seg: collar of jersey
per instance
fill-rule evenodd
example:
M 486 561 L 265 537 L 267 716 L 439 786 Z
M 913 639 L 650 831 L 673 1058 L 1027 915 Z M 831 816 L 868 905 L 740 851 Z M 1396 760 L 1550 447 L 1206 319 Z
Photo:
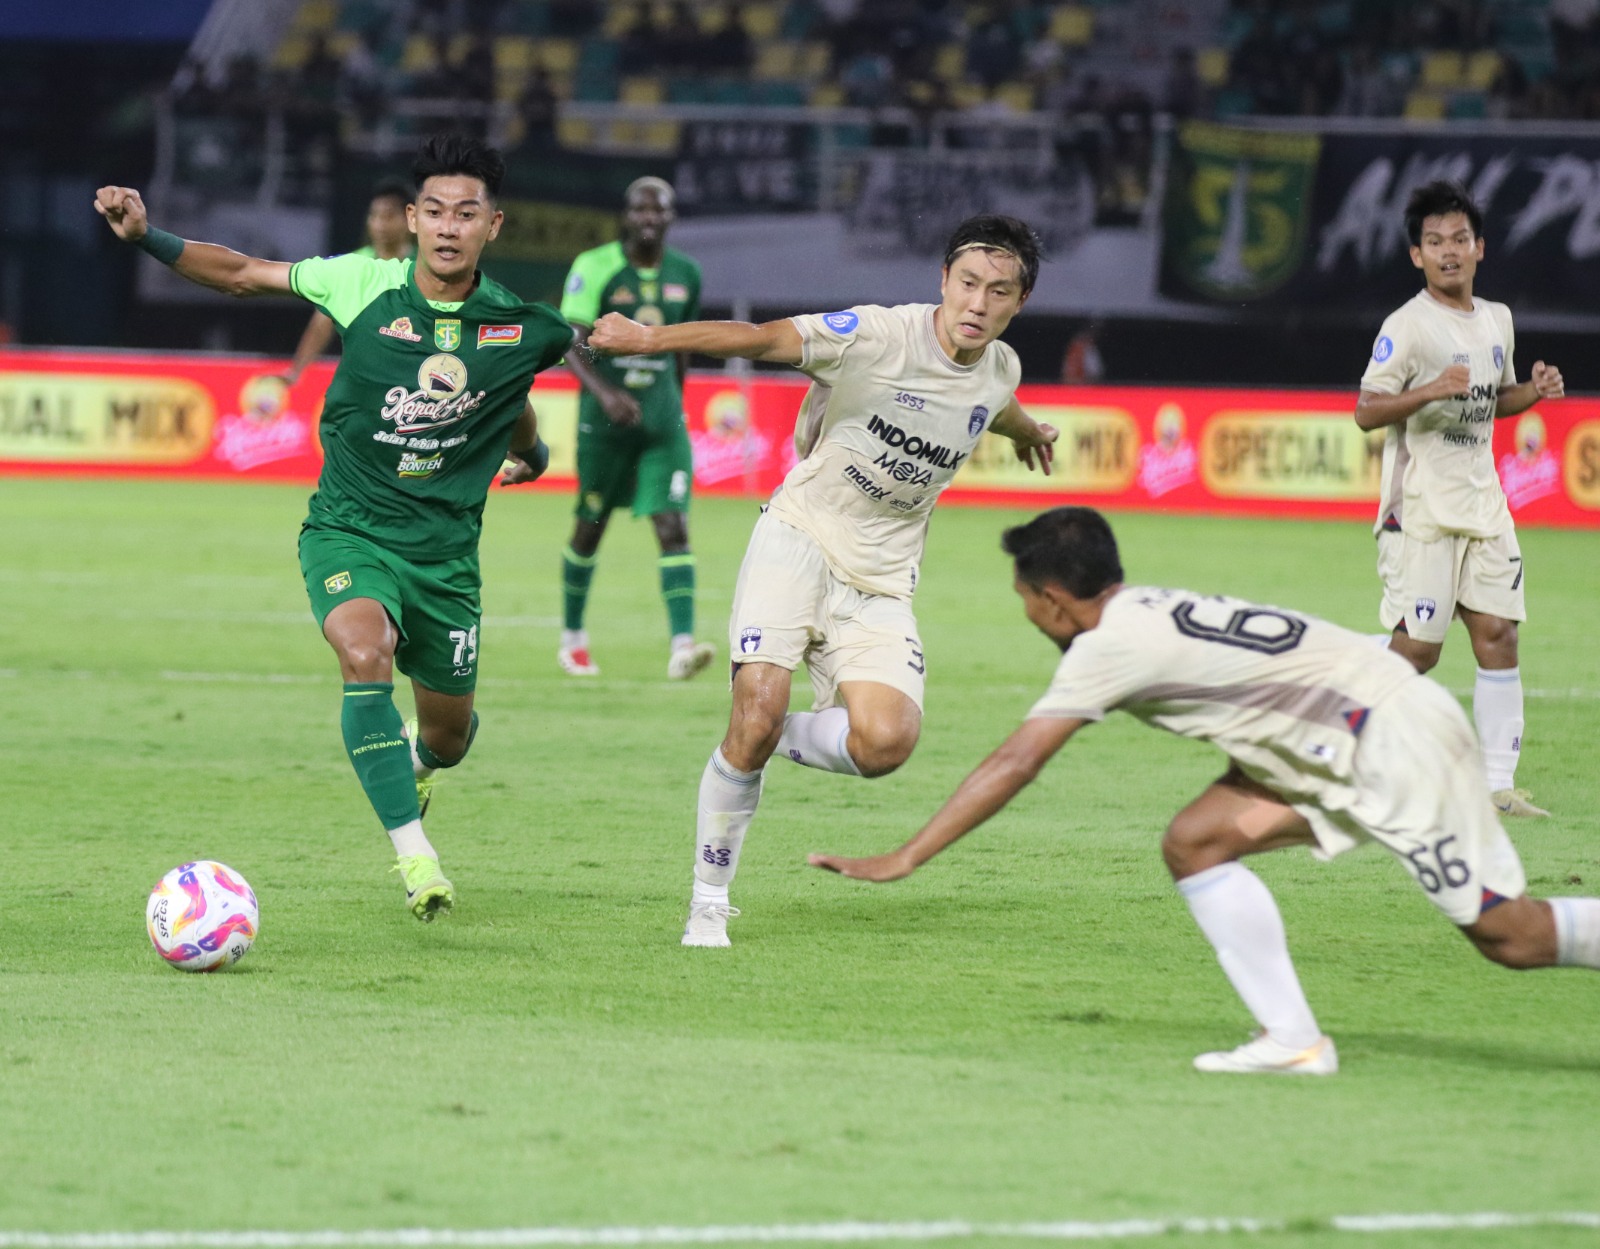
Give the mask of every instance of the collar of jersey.
M 453 302 L 443 301 L 432 301 L 422 295 L 416 279 L 416 266 L 415 259 L 411 258 L 407 276 L 409 289 L 423 305 L 433 311 L 447 313 L 458 312 L 478 294 L 482 287 L 484 277 L 481 270 L 476 270 L 474 285 L 466 300 Z
M 930 340 L 933 351 L 938 359 L 954 372 L 965 375 L 973 373 L 982 362 L 991 344 L 987 344 L 977 360 L 967 365 L 959 364 L 949 356 L 937 338 L 935 319 L 940 305 L 930 305 L 928 315 L 923 324 Z

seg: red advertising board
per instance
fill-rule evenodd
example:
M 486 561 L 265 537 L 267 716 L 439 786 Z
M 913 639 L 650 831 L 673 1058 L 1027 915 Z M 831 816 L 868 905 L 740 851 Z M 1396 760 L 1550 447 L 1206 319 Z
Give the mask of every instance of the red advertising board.
M 1070 499 L 1112 509 L 1309 517 L 1372 517 L 1376 506 L 1382 436 L 1363 434 L 1351 420 L 1354 392 L 1026 386 L 1019 395 L 1031 414 L 1060 428 L 1055 474 L 1047 480 L 1022 468 L 1004 440 L 985 435 L 945 497 L 960 502 L 1039 506 Z M 0 473 L 109 473 L 312 482 L 321 463 L 315 427 L 331 365 L 316 366 L 289 389 L 262 358 L 12 350 L 0 353 Z M 699 374 L 687 386 L 686 401 L 699 492 L 769 494 L 793 462 L 792 429 L 805 381 L 793 376 Z M 1500 476 L 1519 524 L 1600 528 L 1600 400 L 1570 397 L 1496 424 L 1495 454 Z M 573 378 L 560 371 L 540 376 L 532 393 L 553 458 L 550 473 L 538 488 L 570 488 L 574 469 L 577 391 Z

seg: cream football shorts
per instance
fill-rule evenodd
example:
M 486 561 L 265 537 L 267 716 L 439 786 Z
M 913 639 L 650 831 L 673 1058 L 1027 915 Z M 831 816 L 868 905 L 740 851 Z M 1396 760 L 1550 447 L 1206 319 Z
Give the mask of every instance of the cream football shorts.
M 1382 532 L 1378 538 L 1378 569 L 1384 590 L 1379 615 L 1383 626 L 1391 631 L 1404 621 L 1408 635 L 1420 642 L 1443 643 L 1457 606 L 1507 620 L 1525 621 L 1522 559 L 1514 531 L 1509 529 L 1491 538 L 1446 536 L 1434 541 L 1421 541 L 1402 532 Z
M 1351 782 L 1332 787 L 1321 802 L 1290 802 L 1313 826 L 1320 857 L 1329 857 L 1370 839 L 1384 846 L 1400 859 L 1432 903 L 1457 925 L 1471 925 L 1494 897 L 1513 899 L 1525 893 L 1526 881 L 1521 862 L 1491 803 L 1476 739 L 1463 709 L 1446 689 L 1426 677 L 1411 680 L 1369 712 L 1355 754 Z
M 845 681 L 869 681 L 891 686 L 923 707 L 925 662 L 910 601 L 865 593 L 835 577 L 817 543 L 810 536 L 763 511 L 756 524 L 737 580 L 729 629 L 730 655 L 734 664 L 768 662 L 794 672 L 803 662 L 809 670 L 819 711 L 838 702 L 838 686 Z

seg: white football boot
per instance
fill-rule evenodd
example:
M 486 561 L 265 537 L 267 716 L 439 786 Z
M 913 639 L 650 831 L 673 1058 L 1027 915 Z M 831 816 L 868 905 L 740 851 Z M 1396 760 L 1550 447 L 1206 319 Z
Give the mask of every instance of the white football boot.
M 727 920 L 740 914 L 739 909 L 723 902 L 692 902 L 689 914 L 681 941 L 682 946 L 720 948 L 732 946 L 727 931 Z
M 1233 1050 L 1204 1053 L 1194 1059 L 1194 1067 L 1199 1071 L 1211 1073 L 1310 1075 L 1330 1075 L 1338 1073 L 1338 1062 L 1335 1047 L 1331 1037 L 1321 1036 L 1311 1047 L 1297 1050 L 1281 1044 L 1262 1032 L 1249 1042 Z

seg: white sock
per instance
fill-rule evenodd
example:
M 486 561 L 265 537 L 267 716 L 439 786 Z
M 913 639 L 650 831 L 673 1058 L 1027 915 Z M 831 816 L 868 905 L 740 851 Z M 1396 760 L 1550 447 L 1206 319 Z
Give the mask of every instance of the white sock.
M 432 776 L 437 769 L 426 765 L 421 760 L 418 752 L 416 739 L 408 739 L 410 754 L 414 775 L 418 779 L 425 779 Z
M 562 649 L 587 649 L 588 643 L 586 630 L 578 630 L 562 629 L 560 645 Z
M 1490 792 L 1512 788 L 1521 745 L 1524 726 L 1524 698 L 1519 669 L 1486 670 L 1479 667 L 1477 671 L 1473 702 L 1474 719 L 1481 745 Z
M 694 644 L 693 634 L 681 633 L 672 635 L 670 643 L 670 650 L 674 653 L 682 649 L 691 648 Z
M 437 858 L 437 853 L 424 833 L 423 826 L 419 818 L 398 827 L 387 831 L 398 857 L 425 855 Z
M 1557 965 L 1585 967 L 1600 970 L 1600 898 L 1574 897 L 1556 897 L 1548 899 L 1554 918 L 1557 937 Z
M 762 771 L 746 772 L 733 768 L 718 746 L 709 760 L 702 777 L 699 793 L 693 893 L 694 901 L 727 902 L 745 834 L 759 804 Z
M 849 754 L 846 745 L 849 729 L 848 713 L 845 707 L 832 707 L 819 712 L 807 713 L 791 713 L 786 716 L 775 753 L 804 766 L 846 775 L 861 776 L 860 771 Z
M 1295 1050 L 1313 1046 L 1322 1035 L 1301 988 L 1288 951 L 1281 917 L 1271 893 L 1255 874 L 1238 862 L 1227 862 L 1176 882 L 1201 930 L 1213 946 L 1226 976 L 1261 1027 L 1275 1040 Z

